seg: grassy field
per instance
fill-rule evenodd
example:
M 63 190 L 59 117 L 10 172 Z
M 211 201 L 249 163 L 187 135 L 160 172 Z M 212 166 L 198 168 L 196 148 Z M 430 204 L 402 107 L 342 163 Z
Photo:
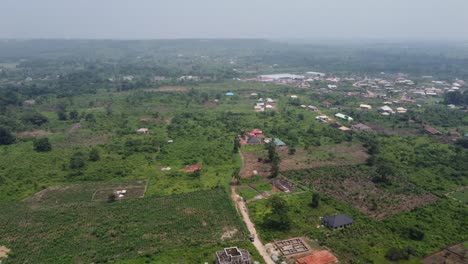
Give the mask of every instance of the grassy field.
M 134 258 L 136 264 L 138 259 L 145 256 L 154 260 L 154 263 L 161 263 L 165 259 L 179 263 L 210 262 L 213 258 L 215 248 L 220 249 L 228 245 L 243 245 L 247 238 L 245 229 L 229 199 L 228 194 L 219 189 L 182 195 L 123 200 L 112 203 L 104 202 L 90 202 L 88 195 L 84 196 L 84 202 L 71 201 L 67 193 L 63 192 L 64 197 L 58 198 L 62 203 L 47 203 L 33 208 L 29 202 L 5 203 L 1 204 L 0 228 L 2 232 L 0 244 L 5 245 L 12 250 L 10 256 L 4 263 L 89 263 L 116 262 Z M 183 255 L 177 255 L 173 252 L 185 252 Z
M 289 208 L 288 213 L 291 220 L 291 227 L 287 230 L 280 231 L 271 229 L 263 224 L 263 218 L 270 210 L 268 206 L 268 200 L 257 200 L 248 204 L 250 213 L 263 241 L 268 242 L 298 236 L 305 236 L 318 241 L 320 245 L 328 246 L 335 253 L 343 263 L 394 263 L 385 258 L 388 249 L 394 247 L 398 248 L 411 247 L 415 252 L 415 256 L 407 261 L 401 261 L 397 263 L 420 263 L 420 258 L 430 253 L 437 251 L 447 245 L 458 243 L 467 239 L 467 227 L 463 223 L 468 215 L 465 207 L 447 199 L 442 200 L 434 204 L 417 209 L 412 212 L 400 214 L 382 221 L 377 221 L 361 213 L 347 204 L 322 195 L 319 207 L 315 208 L 310 207 L 312 195 L 311 191 L 293 195 L 285 196 Z M 343 213 L 353 218 L 354 224 L 348 229 L 333 231 L 320 226 L 320 218 L 328 215 Z M 408 238 L 408 229 L 416 227 L 425 233 L 424 239 L 418 241 Z M 450 226 L 445 225 L 450 222 Z
M 467 205 L 468 203 L 468 190 L 467 188 L 463 188 L 463 189 L 449 193 L 448 196 L 459 201 L 463 204 Z

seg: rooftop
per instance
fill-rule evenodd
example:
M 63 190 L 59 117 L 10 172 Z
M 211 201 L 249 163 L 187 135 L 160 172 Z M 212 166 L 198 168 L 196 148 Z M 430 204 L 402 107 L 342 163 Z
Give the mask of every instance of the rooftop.
M 338 214 L 340 215 L 337 215 L 326 217 L 323 219 L 324 226 L 325 225 L 330 228 L 337 228 L 345 226 L 353 223 L 353 220 L 349 217 L 348 216 L 343 214 Z

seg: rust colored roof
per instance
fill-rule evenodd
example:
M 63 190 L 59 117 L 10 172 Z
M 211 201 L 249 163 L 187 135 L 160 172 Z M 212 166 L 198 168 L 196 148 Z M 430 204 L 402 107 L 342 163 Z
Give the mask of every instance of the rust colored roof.
M 338 260 L 333 254 L 326 250 L 316 250 L 311 253 L 311 255 L 301 258 L 297 259 L 297 264 L 329 264 L 336 263 L 339 261 Z
M 432 127 L 428 125 L 425 125 L 424 128 L 427 132 L 433 135 L 442 134 L 441 132 Z
M 186 168 L 180 170 L 180 171 L 185 172 L 193 172 L 199 170 L 203 169 L 202 168 L 202 165 L 192 165 L 185 167 Z

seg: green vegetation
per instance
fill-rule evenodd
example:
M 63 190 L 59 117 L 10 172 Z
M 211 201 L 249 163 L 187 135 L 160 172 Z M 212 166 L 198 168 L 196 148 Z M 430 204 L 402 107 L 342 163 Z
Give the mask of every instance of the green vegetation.
M 261 238 L 267 242 L 285 238 L 304 235 L 318 240 L 320 244 L 328 247 L 338 254 L 339 258 L 346 262 L 353 260 L 358 263 L 372 261 L 379 263 L 388 263 L 385 257 L 391 248 L 403 249 L 411 248 L 414 256 L 421 257 L 447 246 L 466 239 L 467 228 L 463 223 L 468 215 L 465 207 L 454 201 L 444 199 L 434 204 L 388 218 L 381 222 L 368 217 L 359 212 L 343 202 L 339 202 L 327 196 L 322 195 L 320 205 L 316 208 L 311 207 L 310 202 L 312 194 L 307 192 L 295 195 L 285 196 L 287 210 L 286 217 L 292 220 L 288 229 L 271 228 L 266 221 L 271 213 L 270 205 L 268 200 L 261 200 L 249 203 L 249 210 L 257 227 L 260 231 Z M 355 222 L 352 226 L 343 230 L 332 231 L 320 226 L 320 217 L 328 216 L 342 212 L 352 217 Z
M 247 248 L 257 261 L 262 259 L 248 240 L 248 234 L 230 199 L 229 190 L 232 178 L 237 179 L 237 191 L 246 201 L 263 243 L 303 235 L 332 250 L 343 263 L 416 263 L 424 256 L 468 240 L 466 221 L 468 217 L 466 188 L 468 181 L 468 122 L 465 84 L 454 78 L 468 78 L 467 48 L 418 45 L 408 47 L 372 45 L 331 46 L 310 44 L 284 44 L 260 40 L 54 41 L 0 41 L 0 244 L 12 250 L 4 263 L 212 263 L 216 251 L 228 246 Z M 249 81 L 260 74 L 278 72 L 303 73 L 314 69 L 328 71 L 325 78 L 287 84 Z M 244 145 L 238 137 L 254 129 L 262 129 L 264 138 L 280 138 L 288 147 L 277 147 L 272 144 Z M 334 231 L 321 227 L 321 217 L 345 213 L 355 219 L 352 227 Z M 460 91 L 430 98 L 412 93 L 412 89 L 437 86 L 441 92 L 456 80 Z M 276 177 L 291 181 L 301 190 L 290 194 L 276 193 L 268 179 Z M 378 110 L 386 100 L 394 107 L 406 107 L 408 112 L 384 116 Z M 274 109 L 256 113 L 253 108 L 260 98 L 274 98 Z M 342 131 L 337 127 L 350 127 L 359 123 L 369 125 L 373 131 Z M 364 80 L 375 83 L 387 97 L 371 94 L 373 84 L 361 87 L 355 83 Z M 394 83 L 402 70 L 414 81 L 414 86 Z M 352 116 L 354 121 L 332 120 L 337 112 Z M 423 129 L 427 124 L 441 131 L 444 135 L 431 135 Z M 329 77 L 341 78 L 336 89 L 328 89 Z M 383 79 L 393 81 L 394 91 L 379 82 Z M 320 122 L 315 118 L 321 114 L 330 117 L 329 122 Z M 359 104 L 372 104 L 373 110 L 361 110 Z M 439 78 L 443 81 L 441 85 L 431 82 Z M 321 106 L 323 101 L 329 101 L 331 106 Z M 252 199 L 262 194 L 270 198 Z M 420 76 L 434 74 L 429 80 Z M 319 107 L 313 112 L 309 105 Z
M 8 243 L 14 250 L 5 263 L 29 262 L 42 263 L 68 263 L 75 262 L 98 263 L 144 257 L 159 261 L 159 254 L 167 257 L 173 251 L 179 251 L 185 247 L 195 255 L 184 254 L 174 258 L 178 261 L 198 260 L 197 262 L 209 261 L 213 260 L 213 253 L 200 255 L 199 251 L 207 253 L 204 247 L 222 249 L 223 246 L 235 244 L 246 240 L 245 230 L 226 193 L 220 189 L 175 196 L 154 197 L 121 201 L 113 203 L 91 202 L 90 198 L 80 201 L 44 204 L 38 205 L 32 202 L 1 203 L 0 227 L 2 231 L 2 243 Z M 67 196 L 67 190 L 63 189 L 62 194 Z M 64 197 L 62 201 L 69 200 Z

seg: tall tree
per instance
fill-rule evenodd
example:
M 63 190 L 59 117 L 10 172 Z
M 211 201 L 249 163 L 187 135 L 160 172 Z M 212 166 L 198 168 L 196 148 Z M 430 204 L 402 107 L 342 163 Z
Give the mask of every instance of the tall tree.
M 16 137 L 12 134 L 10 130 L 5 127 L 1 127 L 0 125 L 0 145 L 8 145 L 14 143 L 16 139 Z

